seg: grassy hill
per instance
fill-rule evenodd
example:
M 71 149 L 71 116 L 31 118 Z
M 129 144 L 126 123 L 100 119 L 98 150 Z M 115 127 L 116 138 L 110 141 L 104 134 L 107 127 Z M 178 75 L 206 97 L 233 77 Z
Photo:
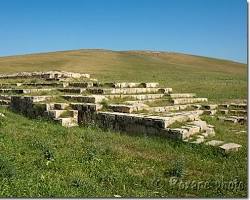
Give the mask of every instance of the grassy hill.
M 205 145 L 194 145 L 159 137 L 151 137 L 140 134 L 133 135 L 101 130 L 93 125 L 86 127 L 75 127 L 68 129 L 45 119 L 29 119 L 4 108 L 0 108 L 5 117 L 0 117 L 0 197 L 141 197 L 246 197 L 248 193 L 247 188 L 248 147 L 247 140 L 247 124 L 234 124 L 217 120 L 211 116 L 203 116 L 208 123 L 215 126 L 216 135 L 213 139 L 242 144 L 240 151 L 225 156 L 213 148 Z M 102 50 L 79 50 L 77 51 L 70 51 L 7 57 L 0 58 L 0 72 L 34 71 L 63 70 L 89 73 L 100 80 L 107 81 L 158 81 L 162 84 L 171 87 L 178 92 L 194 92 L 203 97 L 207 97 L 214 101 L 222 101 L 230 99 L 241 99 L 247 97 L 247 65 L 229 61 L 174 53 L 157 53 L 137 51 L 118 52 Z
M 195 92 L 200 96 L 207 97 L 211 100 L 222 100 L 243 98 L 247 98 L 247 68 L 246 64 L 242 64 L 230 61 L 175 53 L 162 52 L 130 51 L 87 50 L 77 50 L 75 51 L 69 51 L 46 53 L 19 56 L 3 57 L 0 58 L 0 73 L 3 72 L 7 73 L 21 71 L 32 71 L 61 70 L 90 73 L 92 76 L 104 81 L 158 81 L 162 84 L 172 88 L 176 91 L 181 92 Z

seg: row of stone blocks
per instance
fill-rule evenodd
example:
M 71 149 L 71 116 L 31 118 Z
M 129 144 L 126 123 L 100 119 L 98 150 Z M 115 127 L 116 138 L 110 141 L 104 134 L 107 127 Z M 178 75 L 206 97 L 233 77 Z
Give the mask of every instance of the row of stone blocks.
M 46 72 L 21 72 L 10 74 L 0 74 L 0 79 L 4 79 L 23 78 L 37 78 L 50 79 L 67 78 L 90 78 L 90 75 L 88 74 L 76 73 L 72 72 L 60 71 L 50 71 Z
M 18 86 L 16 87 L 25 86 L 29 86 L 38 87 L 42 86 L 55 87 L 63 87 L 63 88 L 67 87 L 86 88 L 99 87 L 103 87 L 120 88 L 155 88 L 159 87 L 159 83 L 152 82 L 134 83 L 125 82 L 111 83 L 105 83 L 97 82 L 97 80 L 92 79 L 88 79 L 91 81 L 77 82 L 65 82 L 67 81 L 61 82 L 53 82 L 33 83 L 0 83 L 0 87 L 5 87 Z M 1 75 L 0 77 L 1 79 Z
M 90 80 L 89 82 L 84 81 L 85 82 L 55 82 L 37 83 L 9 83 L 3 84 L 5 83 L 0 84 L 0 86 L 35 86 L 33 87 L 40 86 L 46 86 L 67 87 L 80 87 L 84 88 L 97 87 L 102 87 L 121 88 L 155 88 L 159 87 L 159 83 L 153 82 L 143 82 L 139 83 L 123 82 L 105 83 L 98 82 L 95 80 L 91 79 Z M 91 82 L 90 82 L 91 80 L 93 81 Z
M 90 93 L 93 94 L 103 94 L 101 95 L 110 94 L 110 95 L 117 94 L 131 94 L 154 93 L 168 94 L 172 92 L 172 88 L 35 88 L 31 89 L 0 89 L 0 93 L 7 93 L 26 94 L 38 92 L 51 91 L 58 91 L 68 93 L 76 93 L 80 94 L 84 92 Z
M 150 135 L 156 135 L 174 139 L 179 139 L 187 142 L 193 136 L 199 134 L 197 140 L 190 142 L 196 144 L 204 142 L 204 138 L 215 135 L 213 127 L 200 120 L 199 116 L 205 111 L 202 110 L 190 111 L 175 113 L 170 113 L 164 116 L 151 116 L 140 114 L 131 114 L 115 112 L 106 112 L 98 111 L 103 107 L 99 104 L 91 103 L 39 103 L 49 98 L 44 96 L 30 97 L 23 97 L 17 96 L 12 98 L 11 105 L 12 109 L 32 117 L 43 116 L 49 117 L 67 127 L 75 126 L 79 123 L 87 124 L 93 122 L 105 129 L 110 129 L 123 132 L 132 133 L 142 133 Z M 232 143 L 220 145 L 219 148 L 226 152 L 239 149 L 240 145 Z M 186 125 L 179 128 L 169 128 L 169 126 L 176 122 L 186 122 Z M 66 111 L 70 112 L 70 117 L 60 117 Z M 211 142 L 207 142 L 209 146 Z
M 181 122 L 190 120 L 192 121 L 197 119 L 202 112 L 195 111 L 191 111 L 171 116 L 159 117 L 161 116 L 147 116 L 139 114 L 129 114 L 106 112 L 102 112 L 98 111 L 101 107 L 96 104 L 76 103 L 71 103 L 70 105 L 72 109 L 78 111 L 78 122 L 82 123 L 86 123 L 93 120 L 103 128 L 109 128 L 121 131 L 130 132 L 145 133 L 150 135 L 153 134 L 166 134 L 167 129 L 166 128 L 173 123 L 177 121 Z M 50 110 L 54 110 L 54 108 L 48 107 L 51 104 L 38 104 L 34 102 L 45 101 L 48 97 L 43 96 L 37 97 L 27 97 L 13 96 L 11 102 L 11 108 L 17 111 L 25 114 L 31 116 L 44 116 L 44 114 Z M 58 115 L 53 117 L 55 118 L 59 117 L 60 111 Z

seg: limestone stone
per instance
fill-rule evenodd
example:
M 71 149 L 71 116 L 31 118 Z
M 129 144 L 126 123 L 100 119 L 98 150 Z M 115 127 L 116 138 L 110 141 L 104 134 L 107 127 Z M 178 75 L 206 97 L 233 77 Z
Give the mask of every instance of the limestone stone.
M 86 88 L 62 88 L 58 89 L 60 92 L 69 93 L 76 93 L 80 94 L 86 91 Z
M 235 143 L 227 143 L 225 144 L 224 144 L 218 147 L 225 153 L 229 153 L 230 152 L 237 151 L 243 146 Z
M 199 127 L 195 126 L 190 126 L 186 125 L 188 126 L 184 126 L 180 127 L 183 128 L 187 130 L 188 130 L 188 137 L 189 137 L 197 133 L 199 133 L 200 129 Z
M 192 93 L 174 93 L 170 94 L 170 97 L 173 98 L 191 98 L 196 96 L 196 94 Z
M 120 95 L 115 94 L 111 95 L 104 95 L 108 98 L 112 98 L 110 99 L 117 98 L 132 98 L 136 100 L 146 100 L 155 99 L 159 99 L 165 96 L 163 95 L 165 94 L 122 94 Z
M 89 103 L 70 103 L 70 105 L 72 108 L 72 109 L 85 112 L 95 112 L 102 109 L 103 106 L 101 104 Z
M 75 87 L 88 88 L 93 87 L 93 82 L 69 82 L 68 85 L 70 87 Z
M 236 103 L 231 103 L 230 106 L 232 108 L 238 108 L 243 109 L 247 109 L 247 104 L 245 103 L 238 103 L 240 104 Z
M 59 118 L 53 119 L 58 122 L 62 125 L 62 126 L 70 128 L 69 127 L 79 126 L 78 125 L 77 120 L 71 117 L 67 117 L 69 118 Z
M 200 128 L 200 131 L 205 131 L 207 128 L 207 123 L 204 121 L 200 120 L 196 120 L 189 123 L 190 124 L 196 126 Z
M 247 111 L 245 110 L 230 110 L 230 112 L 229 110 L 230 114 L 237 115 L 247 115 Z
M 174 128 L 172 129 L 168 129 L 168 131 L 167 136 L 174 139 L 178 139 L 183 140 L 189 137 L 189 135 L 188 130 L 180 128 Z
M 230 105 L 228 104 L 219 104 L 218 107 L 224 109 L 229 108 Z
M 93 95 L 89 96 L 77 95 L 63 95 L 62 97 L 68 100 L 73 100 L 78 102 L 89 103 L 99 103 L 103 101 L 104 100 L 106 100 L 106 97 L 102 95 Z
M 205 102 L 207 101 L 207 98 L 177 98 L 172 100 L 174 104 L 188 104 L 192 103 Z
M 155 82 L 148 82 L 147 83 L 143 83 L 139 84 L 146 88 L 154 88 L 159 86 L 159 83 Z
M 157 91 L 164 94 L 170 94 L 172 92 L 172 88 L 161 88 Z
M 90 78 L 90 75 L 88 74 L 83 74 L 71 72 L 61 71 L 50 71 L 46 72 L 21 72 L 10 74 L 0 74 L 0 79 L 17 78 L 37 78 L 52 79 L 56 80 L 59 78 Z
M 69 103 L 55 103 L 54 106 L 54 108 L 60 110 L 64 110 L 69 107 Z
M 211 146 L 218 146 L 223 144 L 224 142 L 225 141 L 216 140 L 212 140 L 207 142 L 204 144 Z
M 190 106 L 193 108 L 196 109 L 201 109 L 202 105 L 196 104 L 194 104 Z
M 216 104 L 210 104 L 208 105 L 202 105 L 202 109 L 209 110 L 214 110 L 219 106 Z

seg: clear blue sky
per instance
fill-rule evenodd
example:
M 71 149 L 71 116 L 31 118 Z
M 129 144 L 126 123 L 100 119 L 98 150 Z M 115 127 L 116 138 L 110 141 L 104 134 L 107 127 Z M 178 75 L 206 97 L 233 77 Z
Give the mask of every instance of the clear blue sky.
M 170 51 L 201 55 L 212 57 L 223 58 L 242 62 L 246 63 L 247 53 L 247 4 L 246 0 L 36 0 L 0 0 L 0 56 L 73 49 L 88 48 L 100 48 L 116 50 L 128 50 L 141 49 Z

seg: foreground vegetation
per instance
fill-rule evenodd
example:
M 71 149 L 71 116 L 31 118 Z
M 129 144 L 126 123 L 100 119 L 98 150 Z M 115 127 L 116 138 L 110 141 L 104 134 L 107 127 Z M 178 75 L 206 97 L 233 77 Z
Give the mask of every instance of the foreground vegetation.
M 31 120 L 2 108 L 0 112 L 7 117 L 0 117 L 0 196 L 5 197 L 122 197 L 246 197 L 247 193 L 247 134 L 239 131 L 246 130 L 246 125 L 234 125 L 218 121 L 208 116 L 209 123 L 216 125 L 217 138 L 227 141 L 238 141 L 244 146 L 240 151 L 229 155 L 224 155 L 217 151 L 204 145 L 192 145 L 156 137 L 149 137 L 141 135 L 129 135 L 107 131 L 103 131 L 93 125 L 89 127 L 77 127 L 68 129 L 43 119 Z

